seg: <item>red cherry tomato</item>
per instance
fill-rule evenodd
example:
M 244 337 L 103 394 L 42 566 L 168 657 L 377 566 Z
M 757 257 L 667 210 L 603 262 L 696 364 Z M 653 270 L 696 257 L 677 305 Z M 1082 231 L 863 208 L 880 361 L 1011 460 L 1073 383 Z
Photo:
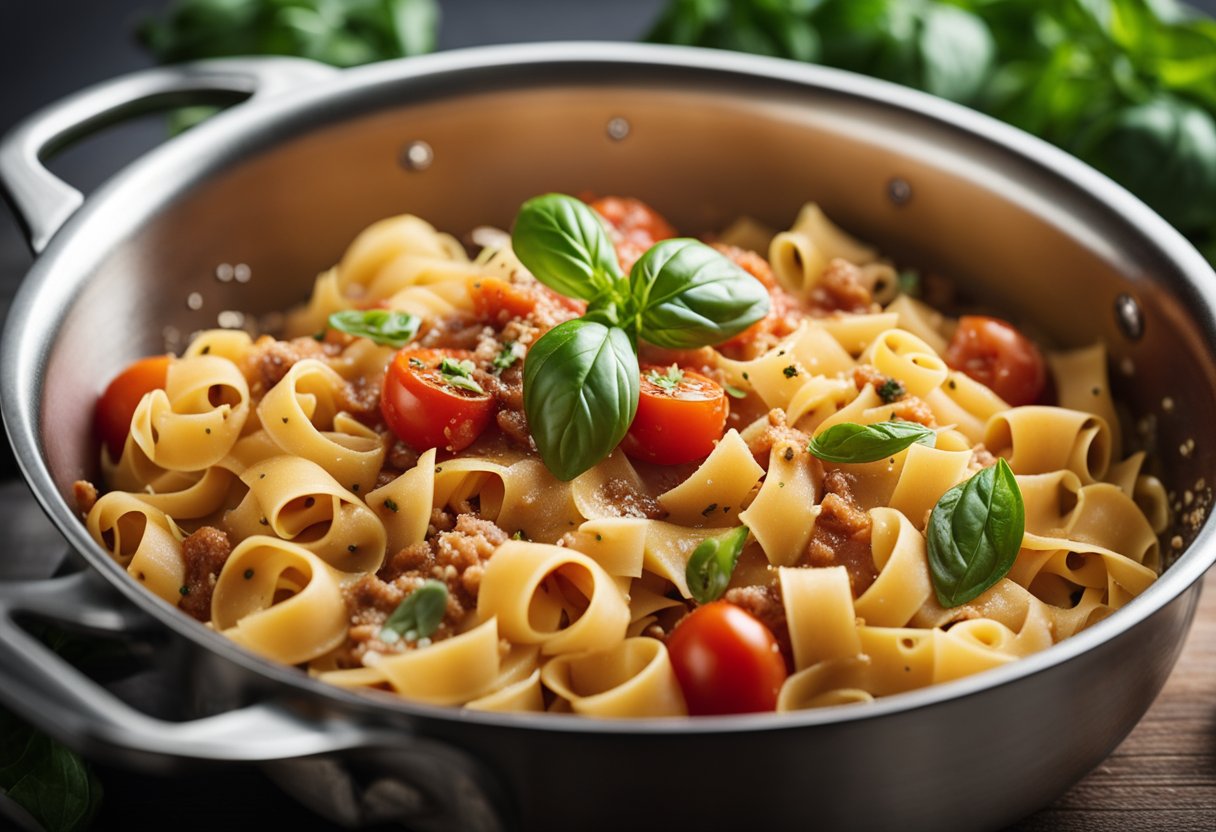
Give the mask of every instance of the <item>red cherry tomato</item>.
M 667 645 L 673 667 L 691 715 L 733 714 L 775 710 L 779 691 L 787 675 L 786 666 L 772 632 L 760 621 L 738 606 L 722 601 L 716 601 L 699 607 L 680 622 L 668 639 Z
M 723 434 L 729 407 L 723 388 L 710 378 L 689 370 L 674 370 L 651 366 L 642 366 L 639 401 L 636 416 L 622 444 L 623 450 L 632 458 L 668 465 L 697 461 L 707 457 Z
M 475 313 L 481 319 L 495 319 L 500 312 L 505 310 L 509 317 L 518 318 L 525 317 L 533 311 L 537 303 L 537 296 L 527 289 L 496 277 L 478 277 L 469 279 L 469 289 Z
M 981 316 L 963 316 L 944 357 L 947 364 L 985 385 L 1012 406 L 1022 406 L 1040 401 L 1047 383 L 1047 375 L 1043 358 L 1036 345 L 1008 323 L 996 318 Z
M 658 241 L 675 237 L 676 232 L 669 222 L 647 204 L 636 198 L 608 196 L 592 201 L 589 205 L 606 220 L 611 238 L 616 248 L 621 268 L 627 273 L 636 260 Z
M 381 400 L 381 411 L 388 426 L 399 438 L 419 452 L 434 447 L 457 452 L 471 444 L 487 426 L 494 412 L 495 402 L 492 396 L 454 385 L 439 368 L 444 358 L 460 361 L 469 357 L 469 353 L 453 350 L 412 349 L 407 347 L 395 355 L 386 373 Z
M 110 382 L 97 403 L 95 411 L 95 427 L 98 438 L 104 442 L 112 459 L 117 460 L 122 452 L 135 410 L 146 393 L 165 387 L 171 356 L 163 355 L 144 358 L 132 363 Z

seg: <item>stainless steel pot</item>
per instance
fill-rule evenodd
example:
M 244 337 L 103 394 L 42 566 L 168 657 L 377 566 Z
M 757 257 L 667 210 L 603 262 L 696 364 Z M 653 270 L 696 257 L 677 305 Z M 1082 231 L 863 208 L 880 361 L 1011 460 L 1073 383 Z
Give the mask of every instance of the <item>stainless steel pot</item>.
M 969 111 L 902 88 L 820 68 L 716 52 L 640 46 L 570 44 L 479 49 L 334 73 L 289 60 L 237 61 L 152 70 L 100 85 L 33 116 L 0 146 L 0 175 L 40 254 L 14 303 L 4 335 L 0 388 L 4 421 L 23 471 L 48 514 L 92 568 L 65 580 L 0 586 L 0 701 L 71 744 L 154 766 L 182 759 L 271 761 L 316 808 L 345 818 L 402 817 L 417 829 L 452 823 L 468 828 L 762 827 L 812 822 L 819 828 L 960 830 L 1000 827 L 1051 801 L 1110 752 L 1146 710 L 1175 662 L 1199 595 L 1198 579 L 1216 557 L 1211 523 L 1187 532 L 1188 549 L 1154 586 L 1113 617 L 1043 653 L 982 675 L 856 707 L 790 714 L 643 722 L 603 722 L 563 716 L 470 713 L 345 692 L 253 656 L 141 591 L 89 538 L 68 497 L 73 480 L 96 473 L 89 413 L 103 383 L 133 358 L 174 346 L 193 330 L 279 309 L 305 297 L 316 272 L 334 261 L 358 230 L 379 217 L 409 210 L 457 234 L 483 223 L 507 224 L 521 199 L 546 190 L 621 192 L 652 201 L 683 230 L 711 229 L 742 213 L 782 225 L 805 199 L 817 199 L 835 220 L 902 261 L 941 271 L 1061 345 L 1108 342 L 1119 396 L 1142 426 L 1165 481 L 1178 490 L 1216 481 L 1216 451 L 1205 427 L 1216 422 L 1215 276 L 1197 253 L 1158 217 L 1115 184 L 1042 142 Z M 140 623 L 173 632 L 193 648 L 187 696 L 197 720 L 172 724 L 134 711 L 43 648 L 17 623 L 28 614 L 121 633 Z M 140 159 L 85 201 L 41 167 L 40 154 L 94 124 L 147 106 L 251 93 L 254 98 Z

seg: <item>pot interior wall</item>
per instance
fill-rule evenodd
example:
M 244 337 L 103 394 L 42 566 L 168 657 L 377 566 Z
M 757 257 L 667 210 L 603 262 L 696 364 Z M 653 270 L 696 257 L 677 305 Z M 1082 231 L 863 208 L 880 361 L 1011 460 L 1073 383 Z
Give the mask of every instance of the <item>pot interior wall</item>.
M 54 478 L 65 495 L 76 478 L 94 473 L 96 450 L 87 428 L 93 402 L 109 378 L 135 356 L 182 347 L 190 332 L 218 325 L 240 325 L 305 299 L 318 272 L 334 264 L 356 233 L 377 219 L 410 211 L 459 236 L 484 223 L 507 228 L 520 201 L 544 191 L 634 195 L 647 200 L 687 233 L 711 231 L 746 213 L 778 229 L 788 227 L 803 201 L 818 201 L 833 219 L 901 264 L 938 271 L 1056 346 L 1073 347 L 1103 340 L 1110 350 L 1115 388 L 1132 415 L 1126 428 L 1139 424 L 1167 483 L 1181 491 L 1212 472 L 1212 444 L 1193 427 L 1214 422 L 1216 381 L 1208 354 L 1210 313 L 1158 249 L 1112 210 L 1038 166 L 923 115 L 826 91 L 739 82 L 730 86 L 561 84 L 356 106 L 351 114 L 314 113 L 310 127 L 234 156 L 114 248 L 76 299 L 49 360 L 43 393 L 43 435 Z M 1116 326 L 1115 299 L 1125 292 L 1139 301 L 1145 316 L 1144 337 L 1132 342 Z M 433 151 L 433 162 L 421 170 L 402 163 L 406 148 L 419 140 Z M 898 204 L 888 192 L 896 177 L 910 185 L 910 199 Z M 609 134 L 613 118 L 627 121 L 628 135 Z M 1193 437 L 1195 450 L 1184 456 L 1178 448 Z

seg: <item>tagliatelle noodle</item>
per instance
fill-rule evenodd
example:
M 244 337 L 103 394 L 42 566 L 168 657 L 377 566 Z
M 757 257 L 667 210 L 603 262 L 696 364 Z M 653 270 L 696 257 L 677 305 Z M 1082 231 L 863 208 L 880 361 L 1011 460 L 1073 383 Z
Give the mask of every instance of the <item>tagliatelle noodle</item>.
M 296 348 L 233 330 L 202 331 L 169 367 L 166 386 L 142 397 L 118 460 L 101 451 L 101 471 L 111 489 L 86 511 L 88 533 L 125 569 L 167 603 L 178 605 L 187 582 L 186 536 L 207 525 L 224 530 L 235 546 L 215 580 L 210 625 L 259 655 L 305 667 L 323 681 L 347 687 L 385 689 L 415 701 L 491 711 L 560 712 L 603 718 L 683 716 L 688 710 L 661 636 L 692 606 L 687 566 L 698 545 L 744 523 L 750 531 L 729 586 L 766 593 L 786 631 L 791 674 L 779 691 L 778 710 L 849 705 L 961 678 L 1048 648 L 1123 607 L 1153 582 L 1163 566 L 1159 536 L 1170 524 L 1170 501 L 1141 450 L 1127 456 L 1101 345 L 1048 353 L 1059 406 L 1014 406 L 945 361 L 955 320 L 899 289 L 894 268 L 808 203 L 787 232 L 740 219 L 720 241 L 768 254 L 777 283 L 802 304 L 830 289 L 821 278 L 833 260 L 844 260 L 874 303 L 860 312 L 808 315 L 746 359 L 724 348 L 698 351 L 696 366 L 746 400 L 731 405 L 748 416 L 727 429 L 707 457 L 671 476 L 617 450 L 568 483 L 557 480 L 525 442 L 481 441 L 460 452 L 421 447 L 403 455 L 372 405 L 395 350 L 360 337 Z M 506 340 L 503 317 L 474 328 L 474 290 L 487 278 L 512 284 L 526 271 L 497 232 L 478 255 L 416 216 L 380 220 L 358 235 L 337 265 L 319 274 L 309 302 L 285 318 L 291 336 L 317 335 L 332 312 L 380 308 L 413 314 L 426 345 L 471 350 L 488 334 Z M 924 527 L 939 498 L 999 457 L 1009 461 L 1024 502 L 1026 531 L 1009 574 L 959 608 L 942 608 L 933 589 Z M 867 425 L 904 418 L 928 420 L 934 439 L 870 462 L 827 463 L 808 453 L 807 440 L 843 423 Z M 393 605 L 428 580 L 441 580 L 464 611 L 428 638 L 382 628 Z M 810 552 L 849 533 L 866 554 L 857 562 L 815 565 Z M 842 530 L 823 503 L 843 477 L 862 531 Z M 476 552 L 451 524 L 464 515 L 499 527 Z M 470 567 L 454 577 L 435 558 L 444 546 Z M 370 646 L 354 667 L 347 648 L 358 629 Z M 266 361 L 269 347 L 294 355 L 278 372 Z M 523 326 L 513 359 L 537 336 Z M 398 579 L 396 559 L 423 565 Z

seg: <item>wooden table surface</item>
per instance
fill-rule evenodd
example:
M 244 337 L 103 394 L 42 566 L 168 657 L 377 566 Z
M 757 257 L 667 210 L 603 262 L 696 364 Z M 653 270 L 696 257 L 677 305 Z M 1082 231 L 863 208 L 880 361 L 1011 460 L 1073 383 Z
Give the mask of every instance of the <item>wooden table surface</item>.
M 1097 832 L 1133 830 L 1168 830 L 1175 832 L 1216 829 L 1216 578 L 1209 578 L 1184 650 L 1167 684 L 1141 722 L 1111 756 L 1057 802 L 1011 828 L 1006 832 Z

